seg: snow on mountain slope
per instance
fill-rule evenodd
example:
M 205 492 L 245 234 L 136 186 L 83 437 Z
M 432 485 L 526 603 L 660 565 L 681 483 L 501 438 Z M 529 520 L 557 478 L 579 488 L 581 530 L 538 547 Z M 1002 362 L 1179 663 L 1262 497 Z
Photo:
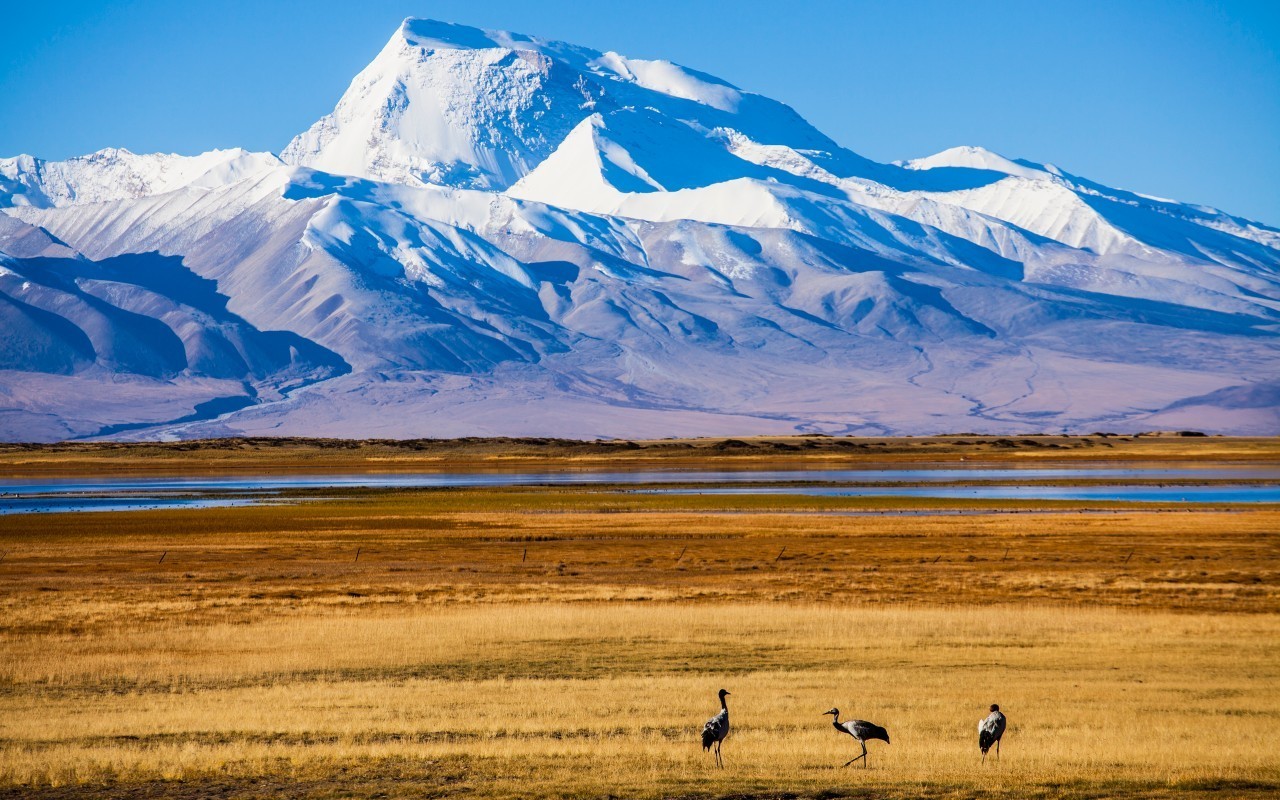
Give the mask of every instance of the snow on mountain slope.
M 1023 165 L 981 147 L 962 146 L 947 149 L 931 156 L 898 163 L 910 169 L 919 170 L 954 167 L 998 172 L 1002 174 L 1032 179 L 1040 178 L 1046 173 L 1045 169 Z
M 1117 228 L 1068 188 L 1057 183 L 1017 177 L 1009 177 L 982 188 L 929 195 L 932 199 L 957 205 L 1004 221 L 1075 248 L 1102 254 L 1126 252 L 1141 256 L 1146 247 L 1140 240 Z
M 1088 183 L 1051 167 L 1010 160 L 976 147 L 958 148 L 906 165 L 919 174 L 941 173 L 935 181 L 919 184 L 930 188 L 904 191 L 893 186 L 911 183 L 886 170 L 869 170 L 885 183 L 858 177 L 839 178 L 813 161 L 810 155 L 779 146 L 764 146 L 735 136 L 730 148 L 745 159 L 840 188 L 853 204 L 884 210 L 968 240 L 1023 265 L 1024 279 L 1131 297 L 1147 297 L 1225 311 L 1249 313 L 1258 305 L 1273 309 L 1280 285 L 1275 267 L 1280 252 L 1267 244 L 1267 228 L 1202 207 L 1188 207 L 1185 215 L 1124 199 L 1139 196 L 1090 183 L 1090 188 L 1076 189 Z
M 1011 160 L 980 147 L 958 147 L 924 158 L 901 163 L 909 169 L 924 170 L 952 167 L 976 168 L 1034 180 L 1056 182 L 1086 196 L 1102 198 L 1136 208 L 1144 209 L 1220 231 L 1273 248 L 1280 246 L 1280 230 L 1254 221 L 1232 216 L 1211 207 L 1186 204 L 1106 186 L 1066 172 L 1053 165 L 1040 164 L 1025 160 Z
M 290 143 L 281 154 L 286 162 L 332 172 L 412 184 L 425 183 L 499 190 L 512 185 L 548 156 L 582 120 L 601 110 L 651 108 L 668 117 L 709 130 L 732 121 L 750 131 L 814 146 L 832 144 L 787 106 L 744 92 L 714 78 L 663 61 L 643 61 L 525 36 L 413 19 L 406 21 L 370 65 L 355 78 L 333 112 Z
M 683 220 L 748 227 L 783 228 L 823 235 L 842 242 L 905 259 L 925 258 L 1013 275 L 1020 274 L 1019 265 L 959 237 L 851 201 L 848 194 L 839 190 L 844 180 L 813 180 L 742 158 L 725 145 L 738 134 L 705 135 L 652 113 L 624 110 L 607 115 L 593 114 L 577 126 L 545 161 L 506 192 L 508 196 L 597 214 L 657 222 Z
M 544 161 L 507 191 L 507 195 L 582 210 L 598 210 L 617 203 L 626 194 L 675 191 L 705 187 L 749 177 L 764 179 L 774 177 L 774 171 L 743 161 L 725 148 L 722 142 L 648 109 L 625 108 L 605 116 L 596 112 L 579 123 Z
M 942 261 L 1029 275 L 1028 279 L 1129 296 L 1153 296 L 1225 311 L 1239 311 L 1276 292 L 1276 283 L 1237 268 L 1238 260 L 1207 256 L 1212 242 L 1227 238 L 1207 229 L 1190 232 L 1200 249 L 1179 248 L 1197 258 L 1194 271 L 1185 270 L 1186 256 L 1173 256 L 1116 228 L 1089 205 L 1098 198 L 1078 195 L 1060 181 L 1006 178 L 1004 171 L 1053 177 L 975 148 L 964 148 L 959 165 L 972 172 L 980 166 L 989 177 L 967 181 L 983 187 L 942 192 L 901 191 L 867 178 L 836 176 L 813 159 L 821 159 L 834 168 L 859 166 L 857 160 L 843 164 L 831 153 L 802 152 L 783 145 L 760 145 L 738 132 L 720 130 L 710 136 L 627 110 L 589 116 L 568 135 L 557 150 L 508 191 L 508 195 L 591 212 L 650 220 L 693 219 L 711 223 L 817 231 L 865 246 L 879 247 L 913 229 L 900 253 L 918 255 L 922 251 Z M 1234 252 L 1262 250 L 1249 241 L 1234 240 Z M 976 251 L 955 239 L 971 241 L 999 257 Z M 899 217 L 924 224 L 932 233 L 925 235 Z M 998 263 L 1003 259 L 1023 263 L 1024 269 Z M 885 171 L 863 170 L 892 181 Z M 867 212 L 868 208 L 889 212 L 893 217 Z M 1252 262 L 1275 258 L 1264 253 Z
M 1010 160 L 979 147 L 960 147 L 902 164 L 910 170 L 974 169 L 1007 175 L 1022 181 L 1003 180 L 947 195 L 951 202 L 996 216 L 1075 247 L 1085 247 L 1103 254 L 1142 245 L 1178 249 L 1179 243 L 1163 230 L 1183 221 L 1210 231 L 1181 231 L 1188 240 L 1180 251 L 1193 257 L 1205 255 L 1214 245 L 1203 246 L 1197 241 L 1214 242 L 1211 230 L 1273 249 L 1280 247 L 1280 230 L 1203 206 L 1193 206 L 1108 187 L 1065 172 L 1056 167 L 1023 160 Z M 1245 253 L 1258 253 L 1258 249 L 1245 245 Z M 1261 253 L 1262 261 L 1275 257 L 1271 254 Z
M 279 163 L 275 156 L 238 149 L 213 151 L 190 157 L 168 154 L 137 155 L 123 149 L 108 148 L 86 156 L 55 162 L 24 155 L 0 160 L 0 208 L 11 206 L 46 207 L 138 198 L 170 191 L 188 185 L 217 186 L 271 167 Z
M 197 419 L 210 412 L 278 398 L 293 389 L 349 371 L 340 357 L 294 334 L 257 330 L 226 310 L 227 298 L 218 294 L 213 282 L 199 279 L 174 259 L 151 253 L 126 254 L 92 262 L 38 228 L 0 214 L 0 397 L 6 398 L 0 413 L 0 435 L 18 439 L 27 426 L 36 431 L 49 424 L 58 436 L 91 434 L 182 418 Z M 51 419 L 48 408 L 63 409 Z M 156 402 L 149 402 L 147 392 L 155 392 Z M 83 403 L 86 391 L 95 403 Z
M 230 294 L 229 309 L 259 327 L 288 330 L 337 352 L 352 365 L 457 370 L 483 369 L 502 359 L 532 357 L 539 347 L 537 308 L 527 300 L 532 292 L 518 265 L 486 242 L 467 232 L 357 199 L 325 195 L 290 200 L 284 196 L 295 170 L 283 168 L 209 192 L 188 188 L 127 203 L 104 203 L 61 209 L 15 211 L 97 260 L 129 252 L 152 252 L 183 257 L 185 266 Z
M 176 437 L 244 434 L 374 436 L 505 434 L 608 436 L 805 431 L 874 433 L 1150 428 L 1160 421 L 1224 432 L 1271 432 L 1280 424 L 1280 363 L 1280 231 L 1223 213 L 1112 189 L 1051 167 L 967 147 L 900 164 L 877 164 L 837 145 L 783 105 L 692 69 L 516 34 L 408 19 L 327 115 L 275 156 L 226 150 L 186 157 L 108 151 L 64 162 L 0 160 L 0 437 L 14 439 L 99 435 Z

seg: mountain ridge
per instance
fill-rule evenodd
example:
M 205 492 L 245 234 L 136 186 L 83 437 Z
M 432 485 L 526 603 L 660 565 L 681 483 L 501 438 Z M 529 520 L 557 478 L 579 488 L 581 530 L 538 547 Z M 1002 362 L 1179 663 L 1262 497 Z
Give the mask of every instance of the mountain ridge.
M 1104 186 L 1054 167 L 965 146 L 894 164 L 878 164 L 840 146 L 784 105 L 696 70 L 518 34 L 407 19 L 327 115 L 275 155 L 232 149 L 185 157 L 109 150 L 59 163 L 24 156 L 0 160 L 0 310 L 11 309 L 0 379 L 0 437 L 8 439 L 102 436 L 167 438 L 305 432 L 345 436 L 500 435 L 635 436 L 701 433 L 1020 431 L 1189 427 L 1231 433 L 1274 433 L 1280 413 L 1265 400 L 1280 393 L 1280 230 L 1227 213 Z M 131 327 L 103 328 L 102 302 L 130 315 Z M 287 358 L 251 342 L 284 341 L 293 336 Z M 78 401 L 86 386 L 95 386 L 96 403 Z M 128 340 L 129 360 L 110 357 Z

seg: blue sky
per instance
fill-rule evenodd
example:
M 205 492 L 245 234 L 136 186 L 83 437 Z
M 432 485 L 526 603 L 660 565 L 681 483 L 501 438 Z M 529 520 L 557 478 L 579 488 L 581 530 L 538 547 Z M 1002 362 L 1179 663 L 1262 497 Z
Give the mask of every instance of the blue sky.
M 15 0 L 0 6 L 0 157 L 24 152 L 56 160 L 106 147 L 186 153 L 233 146 L 275 151 L 332 107 L 355 73 L 371 59 L 404 16 L 423 16 L 562 39 L 633 56 L 673 60 L 786 102 L 841 144 L 882 161 L 919 156 L 959 144 L 978 144 L 1009 156 L 1049 162 L 1107 184 L 1221 208 L 1280 226 L 1280 3 L 1185 0 L 1087 2 L 902 0 L 898 2 L 650 0 L 642 4 L 486 0 L 273 2 L 269 0 L 91 2 Z

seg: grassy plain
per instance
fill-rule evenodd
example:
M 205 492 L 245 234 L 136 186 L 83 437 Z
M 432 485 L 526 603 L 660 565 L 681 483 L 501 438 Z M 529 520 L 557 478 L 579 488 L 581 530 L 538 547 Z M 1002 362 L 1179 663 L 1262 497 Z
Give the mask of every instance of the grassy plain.
M 1271 797 L 1280 785 L 1280 508 L 1194 508 L 1097 504 L 725 495 L 643 495 L 609 488 L 356 491 L 288 506 L 0 517 L 0 798 L 637 797 Z M 887 726 L 894 744 L 871 743 L 870 769 L 839 769 L 856 751 L 820 714 L 832 705 Z M 734 731 L 724 747 L 727 769 L 717 771 L 696 741 L 721 685 L 729 689 Z M 973 725 L 997 701 L 1012 719 L 1001 762 L 979 765 Z M 1173 445 L 1237 453 L 1227 460 L 1269 461 L 1276 443 L 1177 439 Z M 272 456 L 236 448 L 187 452 L 190 463 L 223 460 L 217 469 L 259 469 Z M 155 461 L 183 457 L 115 453 L 101 470 L 155 469 Z M 984 512 L 965 516 L 901 515 L 942 508 Z

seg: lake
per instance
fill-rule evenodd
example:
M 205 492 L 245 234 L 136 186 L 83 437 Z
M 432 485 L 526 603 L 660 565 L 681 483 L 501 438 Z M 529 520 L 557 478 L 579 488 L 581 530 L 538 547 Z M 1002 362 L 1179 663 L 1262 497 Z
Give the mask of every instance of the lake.
M 228 476 L 102 477 L 0 479 L 0 514 L 136 510 L 159 508 L 204 508 L 278 501 L 281 492 L 299 489 L 405 488 L 567 485 L 643 485 L 645 492 L 821 495 L 826 496 L 895 496 L 968 499 L 1069 500 L 1210 503 L 1280 503 L 1280 483 L 1260 484 L 1256 481 L 1280 481 L 1280 467 L 1247 467 L 1181 468 L 1160 466 L 1009 468 L 939 466 L 898 469 L 543 471 L 237 475 Z M 1092 481 L 1102 485 L 1064 486 L 1061 482 Z M 655 484 L 681 484 L 665 488 L 648 488 Z M 993 481 L 999 485 L 972 485 Z

